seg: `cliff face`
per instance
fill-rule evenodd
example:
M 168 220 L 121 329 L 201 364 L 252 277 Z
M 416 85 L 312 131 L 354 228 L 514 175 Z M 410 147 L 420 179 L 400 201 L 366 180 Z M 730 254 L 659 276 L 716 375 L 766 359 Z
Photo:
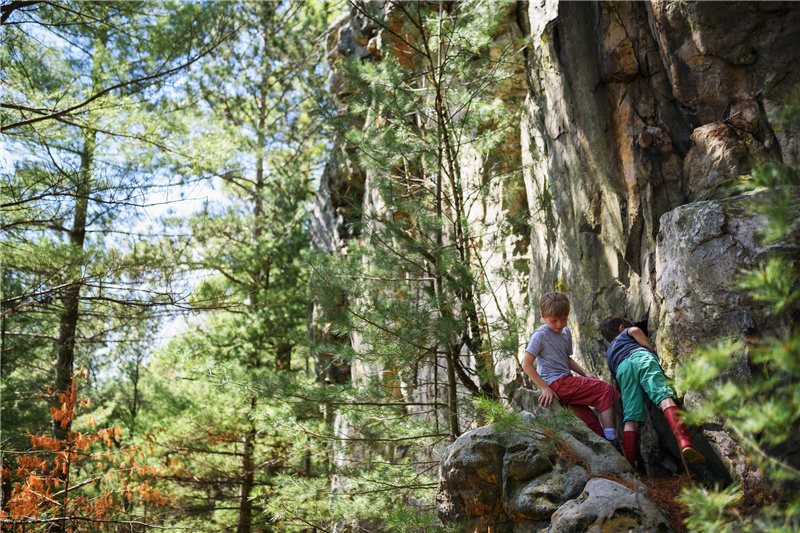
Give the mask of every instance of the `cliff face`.
M 797 7 L 788 5 L 697 3 L 565 3 L 555 7 L 530 5 L 529 20 L 537 21 L 541 37 L 529 57 L 531 88 L 523 124 L 523 155 L 544 154 L 540 159 L 531 158 L 532 171 L 526 182 L 532 204 L 538 191 L 548 189 L 552 196 L 552 223 L 532 233 L 544 236 L 530 247 L 550 255 L 532 256 L 531 285 L 533 294 L 551 289 L 556 278 L 564 280 L 574 301 L 578 342 L 584 356 L 593 359 L 602 350 L 596 343 L 595 324 L 609 313 L 623 314 L 637 321 L 648 319 L 651 336 L 656 333 L 660 346 L 669 338 L 680 351 L 666 350 L 665 356 L 679 357 L 695 344 L 729 331 L 743 331 L 750 326 L 744 316 L 719 325 L 697 313 L 673 327 L 668 319 L 671 312 L 706 308 L 710 303 L 686 290 L 676 299 L 676 285 L 688 280 L 665 276 L 667 264 L 679 270 L 688 257 L 676 257 L 671 241 L 687 241 L 713 221 L 702 215 L 662 233 L 662 225 L 725 196 L 724 185 L 747 172 L 749 165 L 772 155 L 792 164 L 797 162 L 797 140 L 785 132 L 775 133 L 763 113 L 778 107 L 798 81 L 798 72 L 787 64 L 790 43 L 797 39 Z M 753 238 L 733 235 L 723 220 L 707 230 L 719 237 L 728 233 L 736 243 Z M 714 273 L 719 256 L 708 259 L 706 273 Z M 722 290 L 723 276 L 711 276 L 710 284 Z M 745 258 L 729 258 L 731 268 L 745 263 Z M 703 264 L 693 263 L 691 270 L 701 270 Z M 735 308 L 736 301 L 721 303 Z
M 668 373 L 699 346 L 736 332 L 744 334 L 765 326 L 728 283 L 739 269 L 752 264 L 768 253 L 755 236 L 760 222 L 747 210 L 758 195 L 726 196 L 727 187 L 754 164 L 773 157 L 795 166 L 798 162 L 798 140 L 794 132 L 774 127 L 768 117 L 798 86 L 798 67 L 791 65 L 791 43 L 798 42 L 799 7 L 789 3 L 618 3 L 530 3 L 527 20 L 536 44 L 528 54 L 530 89 L 522 125 L 523 158 L 529 157 L 531 172 L 525 175 L 530 205 L 547 189 L 550 193 L 549 223 L 532 229 L 530 281 L 531 300 L 558 284 L 566 288 L 575 308 L 572 329 L 580 354 L 590 367 L 602 372 L 605 345 L 599 340 L 595 325 L 607 315 L 622 314 L 646 326 Z M 732 440 L 723 432 L 708 427 L 703 432 L 722 464 L 712 461 L 711 469 L 724 479 L 726 471 L 744 482 L 750 475 L 737 461 Z M 643 450 L 653 464 L 665 455 L 654 437 Z
M 777 127 L 770 117 L 800 86 L 800 66 L 794 61 L 800 37 L 800 5 L 792 2 L 562 2 L 543 0 L 512 5 L 496 42 L 527 37 L 523 67 L 507 94 L 524 98 L 517 138 L 505 143 L 506 157 L 518 158 L 524 170 L 524 194 L 508 196 L 515 184 L 494 180 L 487 202 L 469 214 L 473 222 L 490 227 L 505 224 L 512 229 L 496 242 L 504 252 L 480 258 L 488 265 L 513 266 L 512 281 L 488 280 L 497 293 L 484 303 L 489 314 L 513 309 L 527 314 L 527 331 L 520 331 L 520 348 L 540 320 L 536 303 L 541 294 L 557 289 L 567 293 L 573 306 L 570 321 L 578 360 L 594 373 L 608 377 L 598 323 L 608 315 L 624 315 L 646 328 L 668 374 L 699 346 L 734 333 L 746 334 L 766 326 L 729 283 L 734 273 L 770 253 L 755 235 L 761 223 L 749 209 L 760 195 L 730 193 L 730 188 L 753 164 L 772 158 L 794 166 L 800 164 L 800 138 L 796 128 Z M 338 254 L 348 241 L 346 196 L 369 199 L 369 181 L 340 144 L 320 186 L 314 225 L 317 247 Z M 327 46 L 332 65 L 331 88 L 343 102 L 347 97 L 337 63 L 342 57 L 376 58 L 391 52 L 379 31 L 355 12 L 338 21 Z M 737 455 L 735 443 L 721 428 L 708 426 L 695 436 L 711 461 L 701 475 L 709 479 L 751 481 L 754 475 Z M 669 433 L 659 413 L 652 413 L 653 423 L 644 430 L 642 452 L 647 463 L 663 471 L 678 472 L 677 454 L 664 448 Z M 501 394 L 508 396 L 519 385 L 515 361 L 496 361 Z M 466 175 L 480 176 L 481 161 L 465 160 Z M 528 226 L 509 221 L 521 212 L 530 214 Z M 684 402 L 694 401 L 693 391 L 679 390 Z M 746 357 L 737 371 L 747 374 Z M 372 3 L 368 9 L 380 9 L 384 4 Z

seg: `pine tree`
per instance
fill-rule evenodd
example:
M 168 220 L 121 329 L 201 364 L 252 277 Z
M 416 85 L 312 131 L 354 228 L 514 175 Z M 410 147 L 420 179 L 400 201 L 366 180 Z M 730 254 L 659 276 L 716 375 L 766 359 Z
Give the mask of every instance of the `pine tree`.
M 354 60 L 342 65 L 353 87 L 345 103 L 349 112 L 342 132 L 368 174 L 363 204 L 353 203 L 358 212 L 346 254 L 320 259 L 314 266 L 312 290 L 330 322 L 331 336 L 347 341 L 318 348 L 334 353 L 353 367 L 353 383 L 337 387 L 336 409 L 340 419 L 333 452 L 342 480 L 335 489 L 342 494 L 334 511 L 340 519 L 383 523 L 390 509 L 428 501 L 436 480 L 437 450 L 477 421 L 470 397 L 500 396 L 492 368 L 499 358 L 516 356 L 518 334 L 514 316 L 506 316 L 498 323 L 488 321 L 484 306 L 493 298 L 481 257 L 490 240 L 470 223 L 470 213 L 482 205 L 493 182 L 521 175 L 518 162 L 504 160 L 500 144 L 509 136 L 515 118 L 513 102 L 504 102 L 497 96 L 520 60 L 513 45 L 490 52 L 489 45 L 507 14 L 501 6 L 472 2 L 428 4 L 389 2 L 386 18 L 369 4 L 353 3 L 356 15 L 368 21 L 392 51 L 374 62 Z M 482 174 L 464 167 L 469 159 L 483 162 Z
M 136 357 L 138 336 L 183 296 L 168 285 L 175 271 L 158 249 L 148 246 L 135 229 L 160 184 L 151 171 L 149 149 L 167 149 L 166 124 L 157 112 L 166 82 L 215 48 L 227 35 L 223 21 L 199 10 L 183 8 L 180 3 L 154 5 L 146 2 L 14 2 L 3 5 L 4 31 L 3 64 L 8 90 L 2 108 L 3 129 L 12 158 L 3 170 L 2 205 L 2 372 L 3 438 L 18 453 L 30 445 L 26 432 L 39 436 L 49 424 L 54 443 L 69 443 L 75 434 L 72 418 L 59 415 L 62 398 L 71 397 L 76 365 L 88 369 L 90 379 L 82 383 L 84 394 L 112 375 L 114 357 Z M 61 482 L 66 484 L 71 472 L 61 471 Z M 55 529 L 71 527 L 58 520 Z
M 224 193 L 225 201 L 188 217 L 175 216 L 166 221 L 167 232 L 176 236 L 166 246 L 178 252 L 174 261 L 202 277 L 192 297 L 191 327 L 171 344 L 172 351 L 186 356 L 178 359 L 184 378 L 198 381 L 179 391 L 166 391 L 164 402 L 176 403 L 175 412 L 165 413 L 170 425 L 149 433 L 165 457 L 182 457 L 188 474 L 162 480 L 183 496 L 176 500 L 175 512 L 194 529 L 234 528 L 241 532 L 264 529 L 275 518 L 264 510 L 259 493 L 272 497 L 275 476 L 284 471 L 308 477 L 312 459 L 304 452 L 295 457 L 296 430 L 285 431 L 297 414 L 285 404 L 280 392 L 295 385 L 308 352 L 305 346 L 308 292 L 305 262 L 309 246 L 306 218 L 312 183 L 323 153 L 322 125 L 317 116 L 326 104 L 319 89 L 325 73 L 320 70 L 318 36 L 327 28 L 329 13 L 325 3 L 238 2 L 221 4 L 222 11 L 239 28 L 234 38 L 210 60 L 198 62 L 188 78 L 186 92 L 179 102 L 184 150 L 176 157 L 163 159 L 185 183 L 210 181 Z M 148 388 L 161 380 L 150 372 Z

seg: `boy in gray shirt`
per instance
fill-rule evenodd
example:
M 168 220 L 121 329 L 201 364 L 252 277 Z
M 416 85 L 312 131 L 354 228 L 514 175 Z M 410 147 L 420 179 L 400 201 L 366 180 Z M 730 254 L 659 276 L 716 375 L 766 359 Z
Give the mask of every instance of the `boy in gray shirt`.
M 617 438 L 613 427 L 612 406 L 621 396 L 614 386 L 587 371 L 572 359 L 572 340 L 570 330 L 566 327 L 570 306 L 567 296 L 559 292 L 551 292 L 543 296 L 539 301 L 541 315 L 546 323 L 534 332 L 526 349 L 522 365 L 524 371 L 542 391 L 539 401 L 542 406 L 549 406 L 554 398 L 558 399 L 563 406 L 573 411 L 596 433 L 613 442 Z M 590 407 L 594 407 L 599 411 L 602 424 L 598 423 L 597 417 Z M 574 377 L 573 371 L 580 375 Z

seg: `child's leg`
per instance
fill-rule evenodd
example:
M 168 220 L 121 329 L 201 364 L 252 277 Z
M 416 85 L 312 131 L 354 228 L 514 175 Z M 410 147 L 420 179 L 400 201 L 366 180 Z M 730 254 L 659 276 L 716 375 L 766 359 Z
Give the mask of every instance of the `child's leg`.
M 638 451 L 638 431 L 640 423 L 646 421 L 645 392 L 639 383 L 636 365 L 629 358 L 622 361 L 618 367 L 616 377 L 621 389 L 623 408 L 623 455 L 633 468 L 635 468 Z
M 551 387 L 556 393 L 562 406 L 574 412 L 580 419 L 584 421 L 591 430 L 601 436 L 603 435 L 603 429 L 598 421 L 595 412 L 585 405 L 576 404 L 572 403 L 574 387 L 573 376 L 567 376 L 557 380 L 550 384 Z
M 586 406 L 582 405 L 569 404 L 564 406 L 564 407 L 574 412 L 580 419 L 584 421 L 591 430 L 600 436 L 603 436 L 603 428 L 598 420 L 598 417 L 592 409 Z
M 594 407 L 600 412 L 600 417 L 604 430 L 602 434 L 609 440 L 613 440 L 617 437 L 613 434 L 613 421 L 611 409 L 620 396 L 619 392 L 608 382 L 596 379 L 573 376 L 566 376 L 550 384 L 563 405 Z M 579 414 L 583 420 L 584 417 Z
M 614 426 L 613 421 L 613 408 L 609 408 L 600 412 L 599 415 L 603 428 L 610 428 Z
M 641 385 L 652 401 L 658 405 L 663 411 L 672 431 L 678 442 L 681 453 L 689 463 L 696 465 L 704 463 L 705 459 L 695 447 L 691 440 L 688 429 L 681 419 L 680 412 L 674 400 L 675 394 L 668 384 L 656 357 L 648 352 L 646 356 L 638 357 L 636 362 Z
M 635 469 L 636 460 L 638 452 L 638 436 L 639 422 L 631 420 L 627 420 L 624 422 L 623 433 L 623 454 L 626 459 L 631 465 Z
M 677 407 L 677 405 L 672 397 L 670 397 L 665 399 L 658 403 L 659 408 L 663 411 L 667 409 L 669 407 Z
M 691 464 L 696 465 L 703 464 L 705 460 L 704 456 L 696 449 L 691 440 L 688 429 L 682 419 L 678 408 L 673 401 L 671 406 L 662 407 L 663 411 L 672 431 L 678 442 L 681 453 L 686 460 Z

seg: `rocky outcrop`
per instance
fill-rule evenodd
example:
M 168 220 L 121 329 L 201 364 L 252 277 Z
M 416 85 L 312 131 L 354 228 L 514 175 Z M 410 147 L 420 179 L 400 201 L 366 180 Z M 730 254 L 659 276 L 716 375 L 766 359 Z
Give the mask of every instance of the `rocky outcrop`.
M 489 426 L 467 431 L 445 450 L 441 462 L 441 479 L 436 499 L 438 514 L 445 523 L 456 521 L 467 522 L 470 531 L 479 532 L 497 531 L 508 532 L 546 531 L 550 533 L 577 533 L 593 531 L 597 528 L 610 532 L 668 532 L 672 530 L 662 511 L 633 476 L 627 462 L 606 440 L 596 435 L 577 419 L 555 422 L 561 408 L 556 404 L 546 409 L 536 405 L 538 394 L 526 389 L 519 389 L 514 404 L 528 407 L 533 412 L 524 412 L 527 424 L 505 431 Z
M 722 339 L 738 333 L 748 334 L 768 327 L 744 297 L 731 282 L 742 269 L 758 264 L 778 249 L 798 248 L 796 243 L 785 242 L 766 244 L 758 234 L 764 225 L 763 217 L 753 208 L 770 200 L 763 191 L 717 200 L 693 202 L 672 210 L 661 217 L 656 256 L 656 288 L 661 298 L 661 312 L 658 338 L 667 366 L 673 366 L 711 339 Z
M 767 244 L 759 234 L 765 223 L 757 208 L 773 200 L 765 190 L 722 199 L 689 203 L 662 215 L 656 253 L 656 288 L 660 297 L 657 343 L 661 348 L 662 366 L 675 369 L 683 359 L 692 357 L 693 352 L 713 339 L 722 339 L 739 334 L 751 334 L 769 329 L 770 325 L 732 283 L 738 273 L 763 261 L 779 250 L 796 254 L 800 249 L 797 235 L 784 242 Z M 748 467 L 741 449 L 719 421 L 702 427 L 702 434 L 712 454 L 706 453 L 714 462 L 719 462 L 732 478 L 749 487 L 757 487 L 760 483 L 758 473 Z M 751 376 L 747 355 L 742 353 L 730 371 L 737 379 Z M 689 407 L 701 397 L 694 391 L 688 391 L 683 403 Z M 794 195 L 800 198 L 800 190 Z
M 642 488 L 631 489 L 619 483 L 604 478 L 594 478 L 587 483 L 579 497 L 566 503 L 551 516 L 551 524 L 548 533 L 579 533 L 596 531 L 630 533 L 667 533 L 673 530 L 663 515 L 662 511 Z

